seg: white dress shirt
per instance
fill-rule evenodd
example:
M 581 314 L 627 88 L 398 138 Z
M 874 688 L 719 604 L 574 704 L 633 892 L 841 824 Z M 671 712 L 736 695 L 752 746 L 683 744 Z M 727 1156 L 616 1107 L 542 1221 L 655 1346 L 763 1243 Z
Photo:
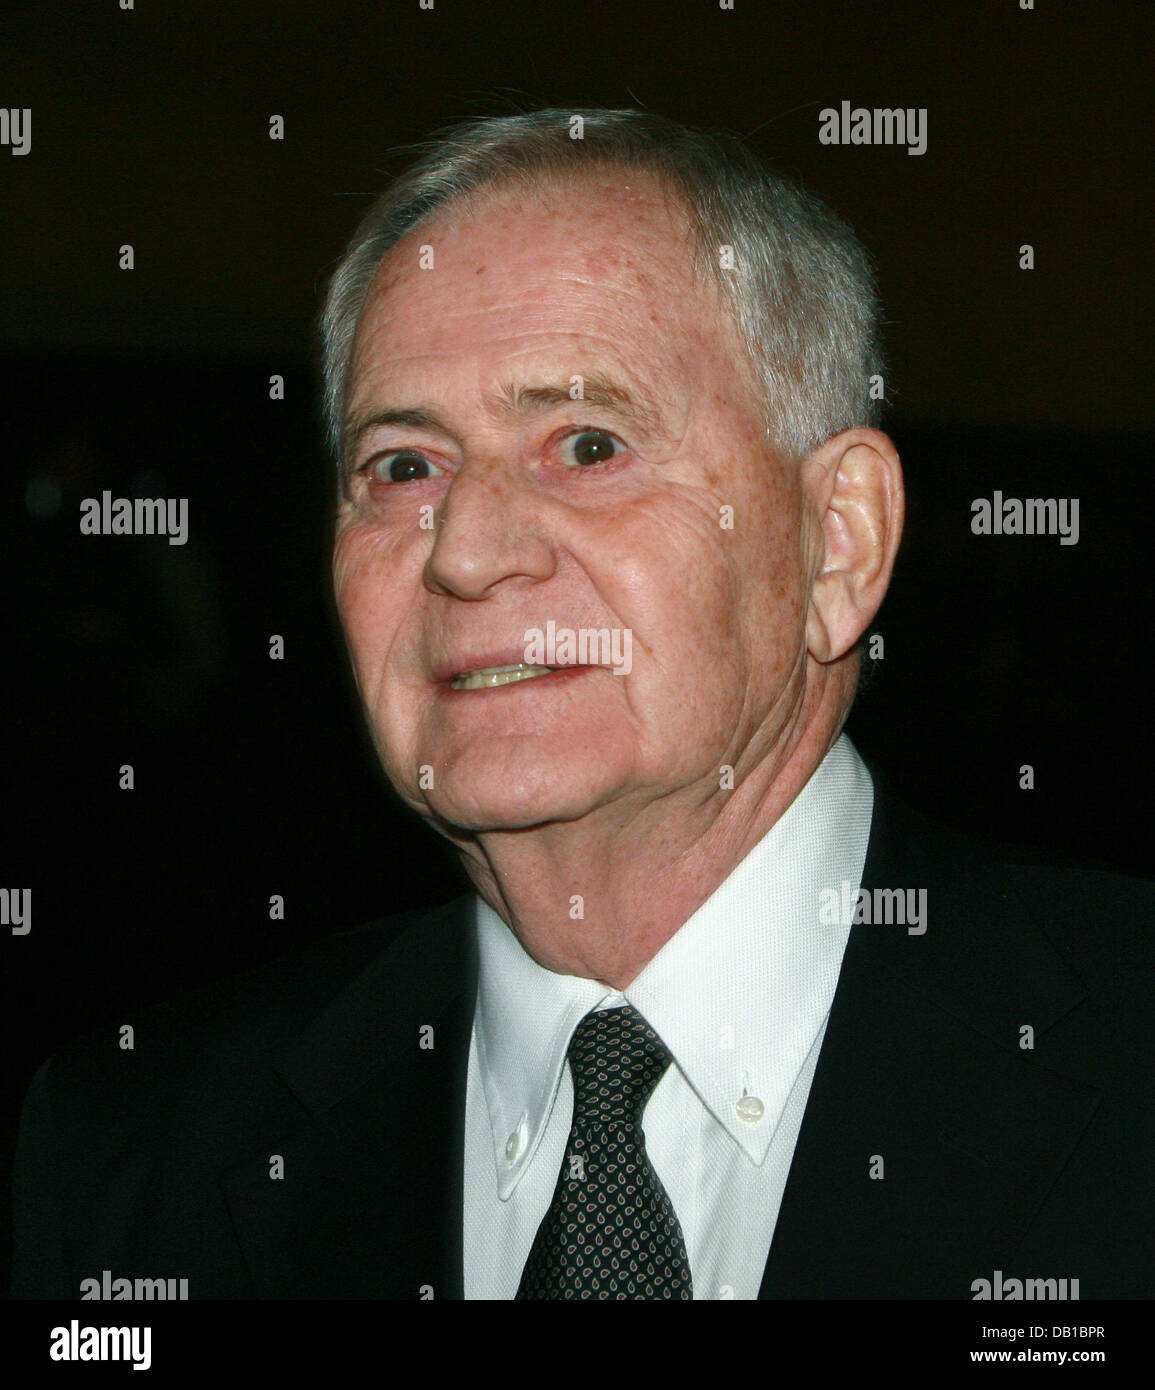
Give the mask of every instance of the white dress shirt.
M 873 805 L 870 775 L 844 734 L 776 824 L 621 993 L 597 981 L 550 972 L 532 959 L 500 917 L 478 898 L 476 912 L 480 975 L 469 1061 L 464 1164 L 464 1290 L 466 1299 L 513 1299 L 537 1229 L 552 1200 L 572 1124 L 573 1082 L 565 1056 L 572 1034 L 586 1012 L 630 1003 L 660 1036 L 674 1059 L 643 1111 L 646 1151 L 682 1226 L 696 1299 L 757 1298 L 850 927 L 820 924 L 820 895 L 823 889 L 860 886 Z

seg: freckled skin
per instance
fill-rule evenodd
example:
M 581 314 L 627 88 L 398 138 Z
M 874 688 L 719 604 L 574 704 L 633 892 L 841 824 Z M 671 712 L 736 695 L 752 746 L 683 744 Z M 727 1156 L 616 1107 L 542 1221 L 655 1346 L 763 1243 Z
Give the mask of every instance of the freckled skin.
M 855 673 L 840 617 L 835 651 L 812 655 L 815 581 L 837 533 L 825 510 L 830 468 L 785 460 L 764 441 L 753 372 L 713 285 L 693 279 L 683 213 L 651 179 L 601 171 L 536 190 L 499 189 L 416 228 L 390 255 L 369 296 L 355 345 L 348 410 L 355 418 L 385 406 L 434 410 L 446 429 L 391 425 L 373 430 L 351 456 L 352 482 L 339 512 L 333 571 L 337 600 L 374 741 L 388 775 L 406 801 L 457 843 L 477 886 L 544 966 L 624 986 L 768 829 L 820 761 L 840 728 Z M 604 669 L 451 698 L 432 676 L 438 664 L 470 652 L 506 650 L 519 660 L 527 629 L 629 628 L 633 632 L 632 670 L 619 677 Z M 658 418 L 642 425 L 591 402 L 571 401 L 517 417 L 495 407 L 501 389 L 571 381 L 604 375 L 651 403 Z M 610 432 L 623 449 L 608 465 L 566 463 L 564 436 L 578 427 Z M 359 466 L 397 450 L 417 451 L 443 475 L 396 484 Z M 569 919 L 570 895 L 584 895 L 584 921 Z M 417 267 L 421 244 L 434 246 L 435 269 Z M 722 765 L 735 768 L 735 791 L 718 789 Z M 734 529 L 719 525 L 724 505 L 734 507 Z M 421 767 L 433 768 L 434 787 L 419 787 Z M 420 526 L 421 507 L 432 508 L 433 529 Z

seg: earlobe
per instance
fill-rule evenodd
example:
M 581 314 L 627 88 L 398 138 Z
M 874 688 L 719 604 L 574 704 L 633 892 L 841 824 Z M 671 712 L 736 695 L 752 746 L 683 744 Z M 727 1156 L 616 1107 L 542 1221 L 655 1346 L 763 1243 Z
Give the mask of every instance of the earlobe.
M 822 607 L 812 596 L 807 615 L 806 626 L 807 649 L 811 657 L 821 664 L 827 664 L 832 660 L 832 646 L 829 633 L 822 615 Z

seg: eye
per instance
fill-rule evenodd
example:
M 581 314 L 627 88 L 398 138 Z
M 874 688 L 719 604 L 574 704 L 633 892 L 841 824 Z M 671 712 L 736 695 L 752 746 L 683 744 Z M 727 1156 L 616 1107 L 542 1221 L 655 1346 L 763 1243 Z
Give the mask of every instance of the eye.
M 598 430 L 583 430 L 567 436 L 562 442 L 561 449 L 563 461 L 569 466 L 579 465 L 584 466 L 606 462 L 624 451 L 624 447 L 616 437 L 606 432 Z
M 401 450 L 380 455 L 364 466 L 371 482 L 387 483 L 403 483 L 423 480 L 440 475 L 440 471 L 423 455 L 410 450 Z

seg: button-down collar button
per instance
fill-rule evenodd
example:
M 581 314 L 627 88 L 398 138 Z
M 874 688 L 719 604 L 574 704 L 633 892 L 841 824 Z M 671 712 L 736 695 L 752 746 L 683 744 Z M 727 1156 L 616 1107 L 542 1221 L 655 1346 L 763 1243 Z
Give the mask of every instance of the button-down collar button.
M 763 1102 L 755 1096 L 745 1095 L 738 1102 L 736 1106 L 737 1113 L 742 1120 L 748 1123 L 753 1124 L 761 1120 L 765 1112 L 765 1108 Z

